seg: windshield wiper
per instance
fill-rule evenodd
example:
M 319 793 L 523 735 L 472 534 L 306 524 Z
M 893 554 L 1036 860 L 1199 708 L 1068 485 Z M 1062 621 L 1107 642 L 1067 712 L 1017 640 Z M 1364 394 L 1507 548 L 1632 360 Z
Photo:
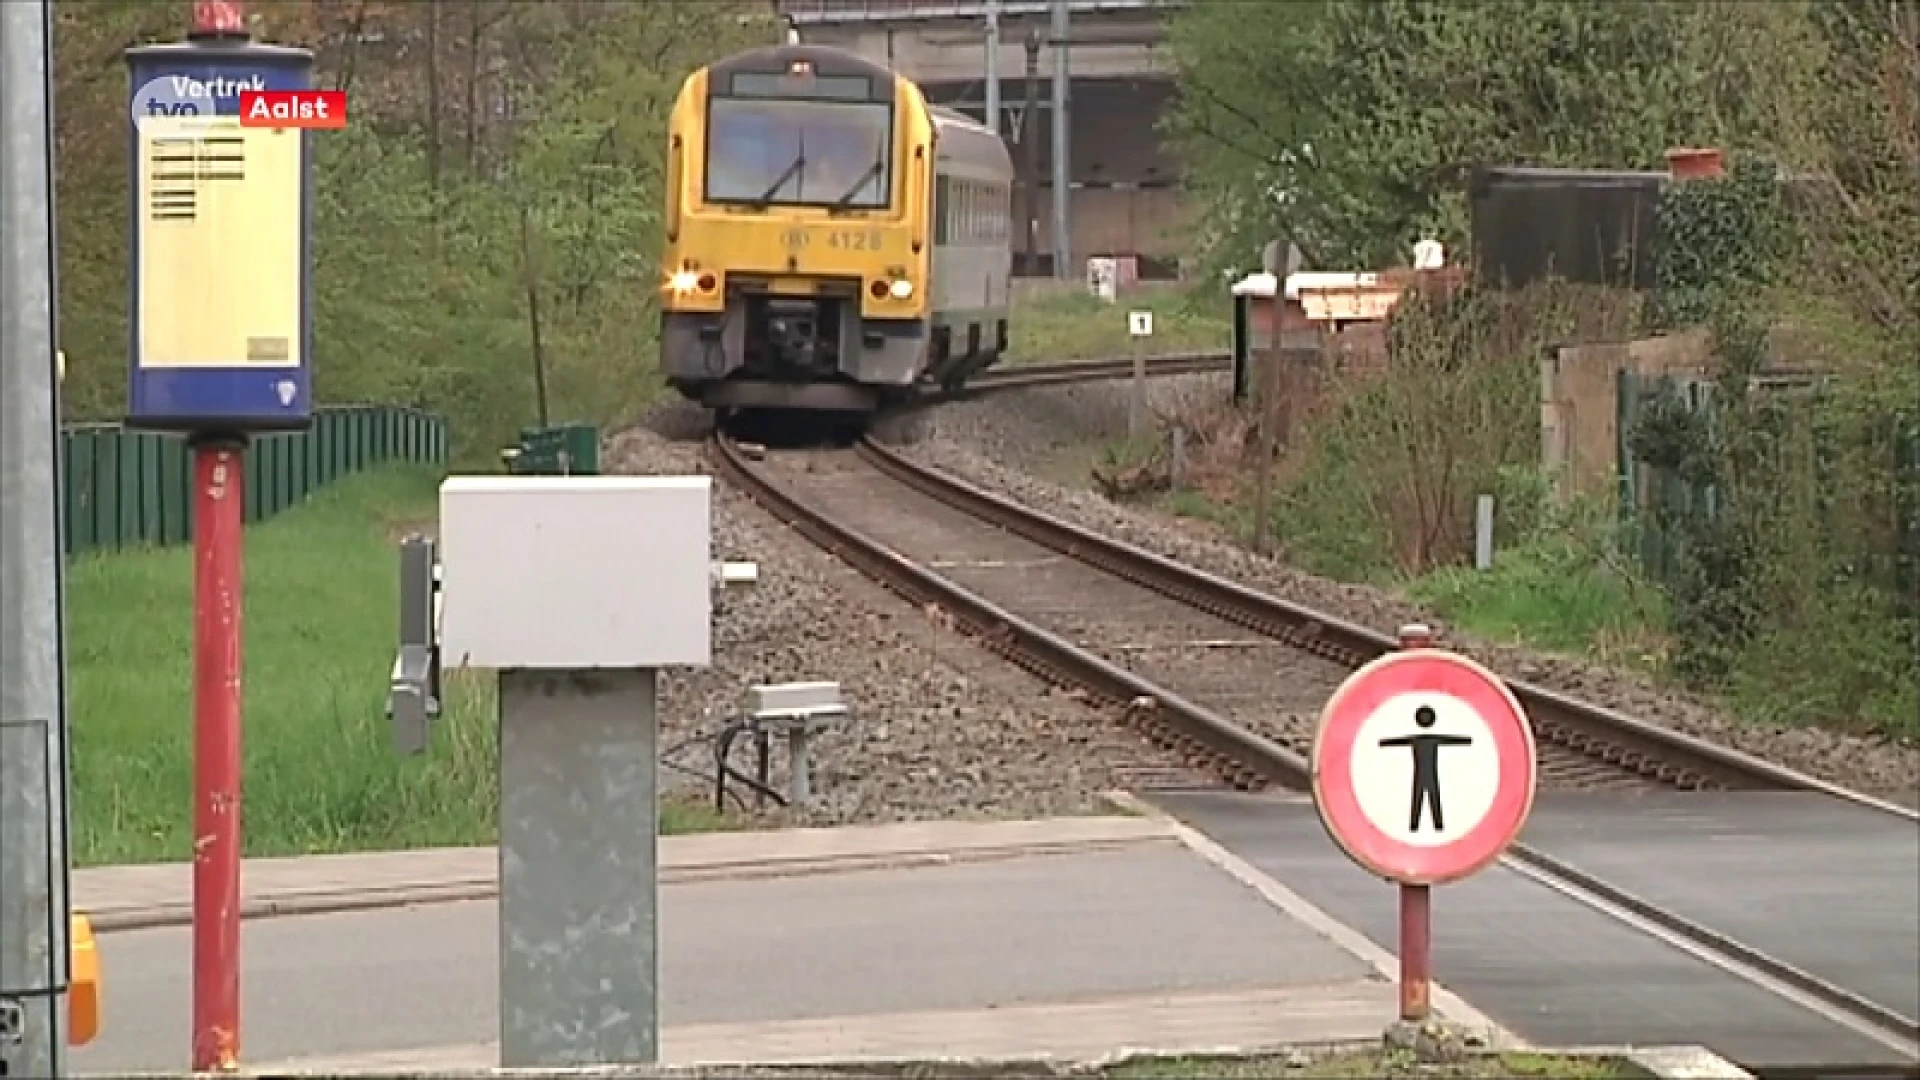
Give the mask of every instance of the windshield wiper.
M 766 210 L 770 205 L 775 195 L 806 166 L 806 161 L 803 136 L 799 144 L 795 158 L 769 187 L 757 198 L 751 201 L 752 207 L 757 210 Z
M 885 159 L 876 159 L 845 193 L 829 205 L 829 211 L 836 212 L 846 210 L 851 200 L 863 190 L 869 182 L 882 172 L 885 166 Z

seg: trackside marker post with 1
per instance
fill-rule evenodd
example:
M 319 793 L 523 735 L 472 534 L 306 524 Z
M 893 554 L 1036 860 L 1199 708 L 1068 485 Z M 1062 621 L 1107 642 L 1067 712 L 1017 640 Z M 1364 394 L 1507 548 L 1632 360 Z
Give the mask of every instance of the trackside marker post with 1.
M 1422 1022 L 1430 1012 L 1431 886 L 1465 878 L 1496 861 L 1522 830 L 1531 809 L 1537 781 L 1536 750 L 1529 717 L 1500 677 L 1465 656 L 1432 647 L 1432 631 L 1415 623 L 1400 630 L 1401 651 L 1386 654 L 1356 671 L 1338 689 L 1322 711 L 1311 753 L 1313 795 L 1320 818 L 1333 842 L 1362 868 L 1400 885 L 1400 1010 L 1403 1021 Z
M 1143 348 L 1145 340 L 1151 337 L 1153 332 L 1153 312 L 1146 310 L 1129 311 L 1128 320 L 1132 348 L 1132 385 L 1129 403 L 1129 438 L 1136 441 L 1142 436 L 1145 410 L 1145 356 Z

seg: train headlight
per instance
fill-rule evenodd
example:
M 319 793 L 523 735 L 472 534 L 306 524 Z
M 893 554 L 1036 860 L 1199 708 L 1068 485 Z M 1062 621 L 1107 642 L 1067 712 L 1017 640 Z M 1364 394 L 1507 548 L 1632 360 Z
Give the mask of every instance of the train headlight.
M 692 292 L 698 287 L 698 275 L 692 271 L 683 269 L 673 273 L 670 278 L 670 287 L 674 292 L 685 295 Z
M 906 300 L 913 295 L 914 287 L 911 281 L 902 278 L 893 280 L 890 285 L 888 290 L 895 299 Z

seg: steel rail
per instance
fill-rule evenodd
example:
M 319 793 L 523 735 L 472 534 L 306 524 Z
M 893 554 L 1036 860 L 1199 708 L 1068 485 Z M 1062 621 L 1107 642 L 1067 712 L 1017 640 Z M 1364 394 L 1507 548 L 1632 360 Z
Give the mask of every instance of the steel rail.
M 912 403 L 919 405 L 967 400 L 995 392 L 1129 378 L 1133 375 L 1134 359 L 1130 357 L 992 369 L 973 376 L 961 387 L 953 390 L 934 389 L 916 397 Z M 1232 356 L 1224 352 L 1155 354 L 1144 358 L 1145 375 L 1151 378 L 1232 371 Z
M 1754 1080 L 1920 1080 L 1920 1065 L 1777 1065 L 1773 1067 L 1751 1068 Z

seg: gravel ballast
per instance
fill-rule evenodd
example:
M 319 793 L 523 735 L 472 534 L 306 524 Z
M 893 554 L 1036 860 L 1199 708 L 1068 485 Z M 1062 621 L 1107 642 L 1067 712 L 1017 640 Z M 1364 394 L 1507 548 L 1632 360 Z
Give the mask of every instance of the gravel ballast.
M 1920 750 L 1884 740 L 1814 729 L 1769 727 L 1742 721 L 1707 703 L 1659 685 L 1640 673 L 1611 669 L 1584 660 L 1473 638 L 1395 594 L 1311 575 L 1250 552 L 1209 523 L 1115 503 L 1090 490 L 1032 475 L 1042 463 L 1071 457 L 1074 449 L 1125 434 L 1128 386 L 1122 381 L 1012 392 L 942 407 L 932 420 L 926 437 L 903 448 L 918 460 L 1088 528 L 1287 599 L 1387 633 L 1410 621 L 1425 621 L 1443 634 L 1444 643 L 1484 662 L 1507 677 L 1529 682 L 1758 756 L 1845 787 L 1911 805 L 1920 795 Z M 1225 375 L 1199 375 L 1152 380 L 1148 404 L 1157 412 L 1180 412 L 1201 396 L 1223 397 L 1230 387 Z
M 961 817 L 1029 817 L 1111 811 L 1100 796 L 1148 773 L 1181 773 L 1178 763 L 1110 715 L 1059 693 L 862 577 L 775 520 L 745 497 L 716 482 L 714 506 L 714 558 L 758 563 L 758 585 L 721 598 L 715 618 L 712 667 L 664 674 L 661 701 L 664 786 L 688 796 L 712 799 L 712 737 L 740 715 L 747 688 L 756 683 L 838 679 L 853 710 L 851 722 L 818 740 L 812 751 L 815 800 L 802 814 L 768 808 L 769 822 L 823 825 Z M 710 473 L 699 437 L 702 423 L 668 407 L 643 426 L 613 437 L 602 454 L 606 472 L 629 474 Z M 752 773 L 752 750 L 745 739 L 736 741 L 732 761 L 741 772 Z M 784 791 L 785 753 L 775 741 L 773 788 Z

